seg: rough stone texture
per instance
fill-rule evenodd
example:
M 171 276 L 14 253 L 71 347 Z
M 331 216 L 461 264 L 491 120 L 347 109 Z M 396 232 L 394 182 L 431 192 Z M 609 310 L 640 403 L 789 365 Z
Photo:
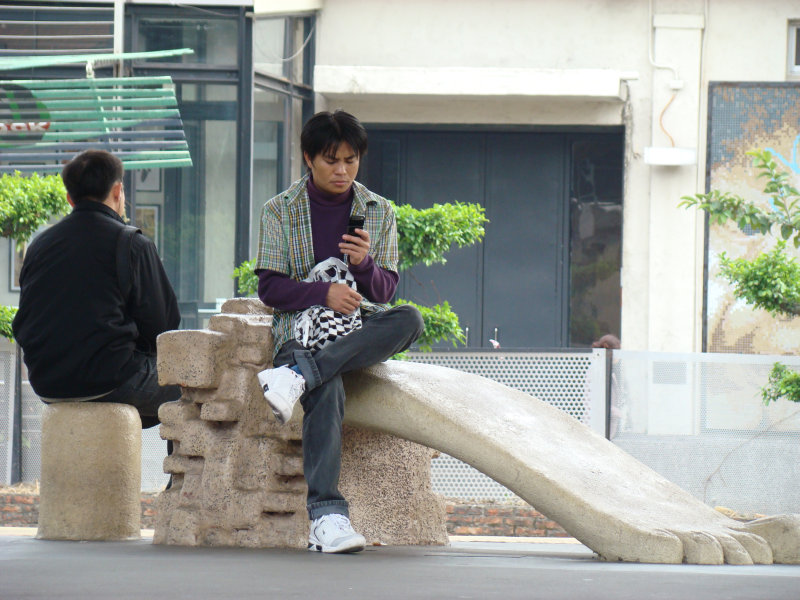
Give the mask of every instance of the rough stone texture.
M 742 524 L 707 506 L 572 417 L 546 403 L 532 400 L 530 396 L 484 378 L 437 366 L 391 361 L 349 375 L 345 380 L 348 401 L 346 422 L 356 426 L 383 431 L 441 450 L 486 473 L 557 522 L 570 534 L 606 559 L 656 563 L 739 564 L 800 562 L 800 515 L 781 515 Z
M 179 384 L 194 388 L 214 388 L 218 385 L 220 374 L 216 360 L 217 354 L 222 348 L 230 351 L 225 342 L 226 336 L 216 332 L 201 330 L 171 331 L 161 334 L 158 338 L 157 368 L 161 385 Z
M 107 403 L 65 403 L 45 406 L 42 413 L 41 487 L 37 538 L 56 540 L 115 540 L 136 539 L 140 538 L 141 434 L 141 421 L 135 408 L 126 405 Z
M 306 547 L 309 523 L 305 506 L 306 487 L 302 467 L 301 426 L 302 410 L 299 404 L 287 426 L 278 426 L 264 400 L 255 375 L 268 366 L 272 353 L 271 314 L 258 300 L 238 299 L 226 302 L 209 323 L 209 331 L 179 331 L 162 334 L 158 340 L 160 383 L 182 384 L 184 391 L 181 400 L 161 406 L 161 437 L 175 441 L 173 455 L 165 459 L 164 470 L 173 475 L 173 486 L 158 497 L 154 541 L 159 544 L 270 547 Z M 349 497 L 354 522 L 370 543 L 382 542 L 391 544 L 446 543 L 444 506 L 430 490 L 430 449 L 385 435 L 348 429 L 343 442 L 343 488 Z M 365 453 L 362 443 L 371 450 Z
M 343 434 L 342 472 L 339 489 L 351 504 L 351 519 L 356 530 L 361 532 L 371 543 L 444 545 L 448 542 L 446 528 L 442 527 L 445 513 L 444 500 L 432 494 L 430 478 L 430 462 L 436 452 L 422 446 L 384 434 L 345 426 Z M 387 509 L 392 512 L 390 519 L 383 511 L 374 510 L 373 505 L 377 502 L 383 505 L 384 499 L 390 499 Z

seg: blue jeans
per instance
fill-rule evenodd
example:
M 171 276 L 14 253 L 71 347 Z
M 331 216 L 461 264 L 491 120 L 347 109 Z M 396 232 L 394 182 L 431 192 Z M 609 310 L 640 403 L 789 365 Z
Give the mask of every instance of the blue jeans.
M 96 399 L 91 402 L 117 403 L 134 406 L 139 412 L 142 422 L 142 428 L 148 428 L 159 424 L 158 409 L 164 403 L 181 399 L 181 390 L 179 385 L 159 386 L 155 356 L 136 351 L 135 353 L 138 359 L 144 359 L 138 371 L 111 393 Z
M 408 348 L 417 339 L 424 329 L 422 318 L 418 310 L 410 305 L 402 305 L 389 310 L 364 317 L 363 326 L 312 354 L 295 340 L 285 343 L 274 358 L 274 366 L 298 364 L 306 383 L 306 391 L 300 401 L 304 410 L 302 437 L 305 478 L 308 486 L 307 508 L 311 520 L 327 514 L 337 513 L 349 516 L 348 504 L 338 489 L 341 461 L 342 421 L 344 416 L 345 396 L 341 375 L 379 363 Z

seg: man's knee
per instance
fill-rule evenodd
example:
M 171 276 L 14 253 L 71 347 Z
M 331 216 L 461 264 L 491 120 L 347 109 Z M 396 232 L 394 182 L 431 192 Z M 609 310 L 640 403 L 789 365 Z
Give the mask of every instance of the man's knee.
M 404 329 L 413 334 L 413 340 L 415 340 L 421 335 L 424 330 L 424 322 L 420 311 L 415 307 L 411 305 L 401 305 L 394 308 L 403 319 Z

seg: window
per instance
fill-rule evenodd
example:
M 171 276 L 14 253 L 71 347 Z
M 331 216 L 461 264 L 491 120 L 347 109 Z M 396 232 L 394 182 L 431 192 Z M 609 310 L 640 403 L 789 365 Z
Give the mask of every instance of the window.
M 0 54 L 8 56 L 28 56 L 112 52 L 114 45 L 114 10 L 111 2 L 89 6 L 71 5 L 49 6 L 32 3 L 29 4 L 0 3 Z
M 788 49 L 787 74 L 790 79 L 800 79 L 800 21 L 790 21 L 788 35 Z
M 139 21 L 137 47 L 142 51 L 153 51 L 186 48 L 194 49 L 196 53 L 179 57 L 167 57 L 150 61 L 173 63 L 173 62 L 212 64 L 216 66 L 237 66 L 237 38 L 239 34 L 239 25 L 235 19 L 195 18 L 187 18 L 181 15 L 167 17 L 143 18 Z
M 265 202 L 281 191 L 281 178 L 284 148 L 282 144 L 287 97 L 282 94 L 256 87 L 254 94 L 253 139 L 253 200 L 251 204 L 251 214 L 250 257 L 256 257 L 258 248 L 258 240 L 262 211 Z
M 289 186 L 291 182 L 299 178 L 303 170 L 299 141 L 302 124 L 314 113 L 311 83 L 314 36 L 314 17 L 303 16 L 256 19 L 253 26 L 254 97 L 253 200 L 251 210 L 251 258 L 256 254 L 261 211 L 266 200 Z
M 621 135 L 586 136 L 571 143 L 570 221 L 570 347 L 588 346 L 604 334 L 620 335 L 620 287 L 622 219 L 623 167 L 624 143 Z
M 128 50 L 136 52 L 191 47 L 195 54 L 158 60 L 133 61 L 134 75 L 169 74 L 172 78 L 193 165 L 187 168 L 165 168 L 149 174 L 148 180 L 137 182 L 130 201 L 139 226 L 151 226 L 146 220 L 152 217 L 160 243 L 159 249 L 167 273 L 177 294 L 184 328 L 203 327 L 207 318 L 217 311 L 221 300 L 234 295 L 233 269 L 249 256 L 251 112 L 252 81 L 251 77 L 250 22 L 243 7 L 208 10 L 189 5 L 157 6 L 136 3 L 127 6 Z

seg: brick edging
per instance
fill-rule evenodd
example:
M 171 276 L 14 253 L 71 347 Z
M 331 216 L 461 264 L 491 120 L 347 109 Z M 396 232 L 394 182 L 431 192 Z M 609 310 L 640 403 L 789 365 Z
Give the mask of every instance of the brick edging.
M 445 499 L 448 535 L 467 535 L 525 537 L 567 537 L 568 535 L 559 525 L 538 512 L 527 504 L 476 503 Z M 34 527 L 38 524 L 39 494 L 9 491 L 0 493 L 0 526 Z M 154 527 L 155 517 L 155 502 L 158 492 L 142 494 L 142 527 L 149 529 Z
M 15 492 L 0 492 L 0 526 L 36 527 L 38 521 L 39 503 L 39 495 L 32 493 Z M 154 527 L 155 517 L 155 499 L 159 493 L 142 493 L 141 497 L 142 507 L 142 515 L 141 520 L 142 528 L 150 529 Z
M 570 537 L 562 527 L 537 511 L 528 504 L 468 503 L 452 500 L 446 502 L 447 526 L 448 534 L 453 535 L 505 536 L 512 537 Z

